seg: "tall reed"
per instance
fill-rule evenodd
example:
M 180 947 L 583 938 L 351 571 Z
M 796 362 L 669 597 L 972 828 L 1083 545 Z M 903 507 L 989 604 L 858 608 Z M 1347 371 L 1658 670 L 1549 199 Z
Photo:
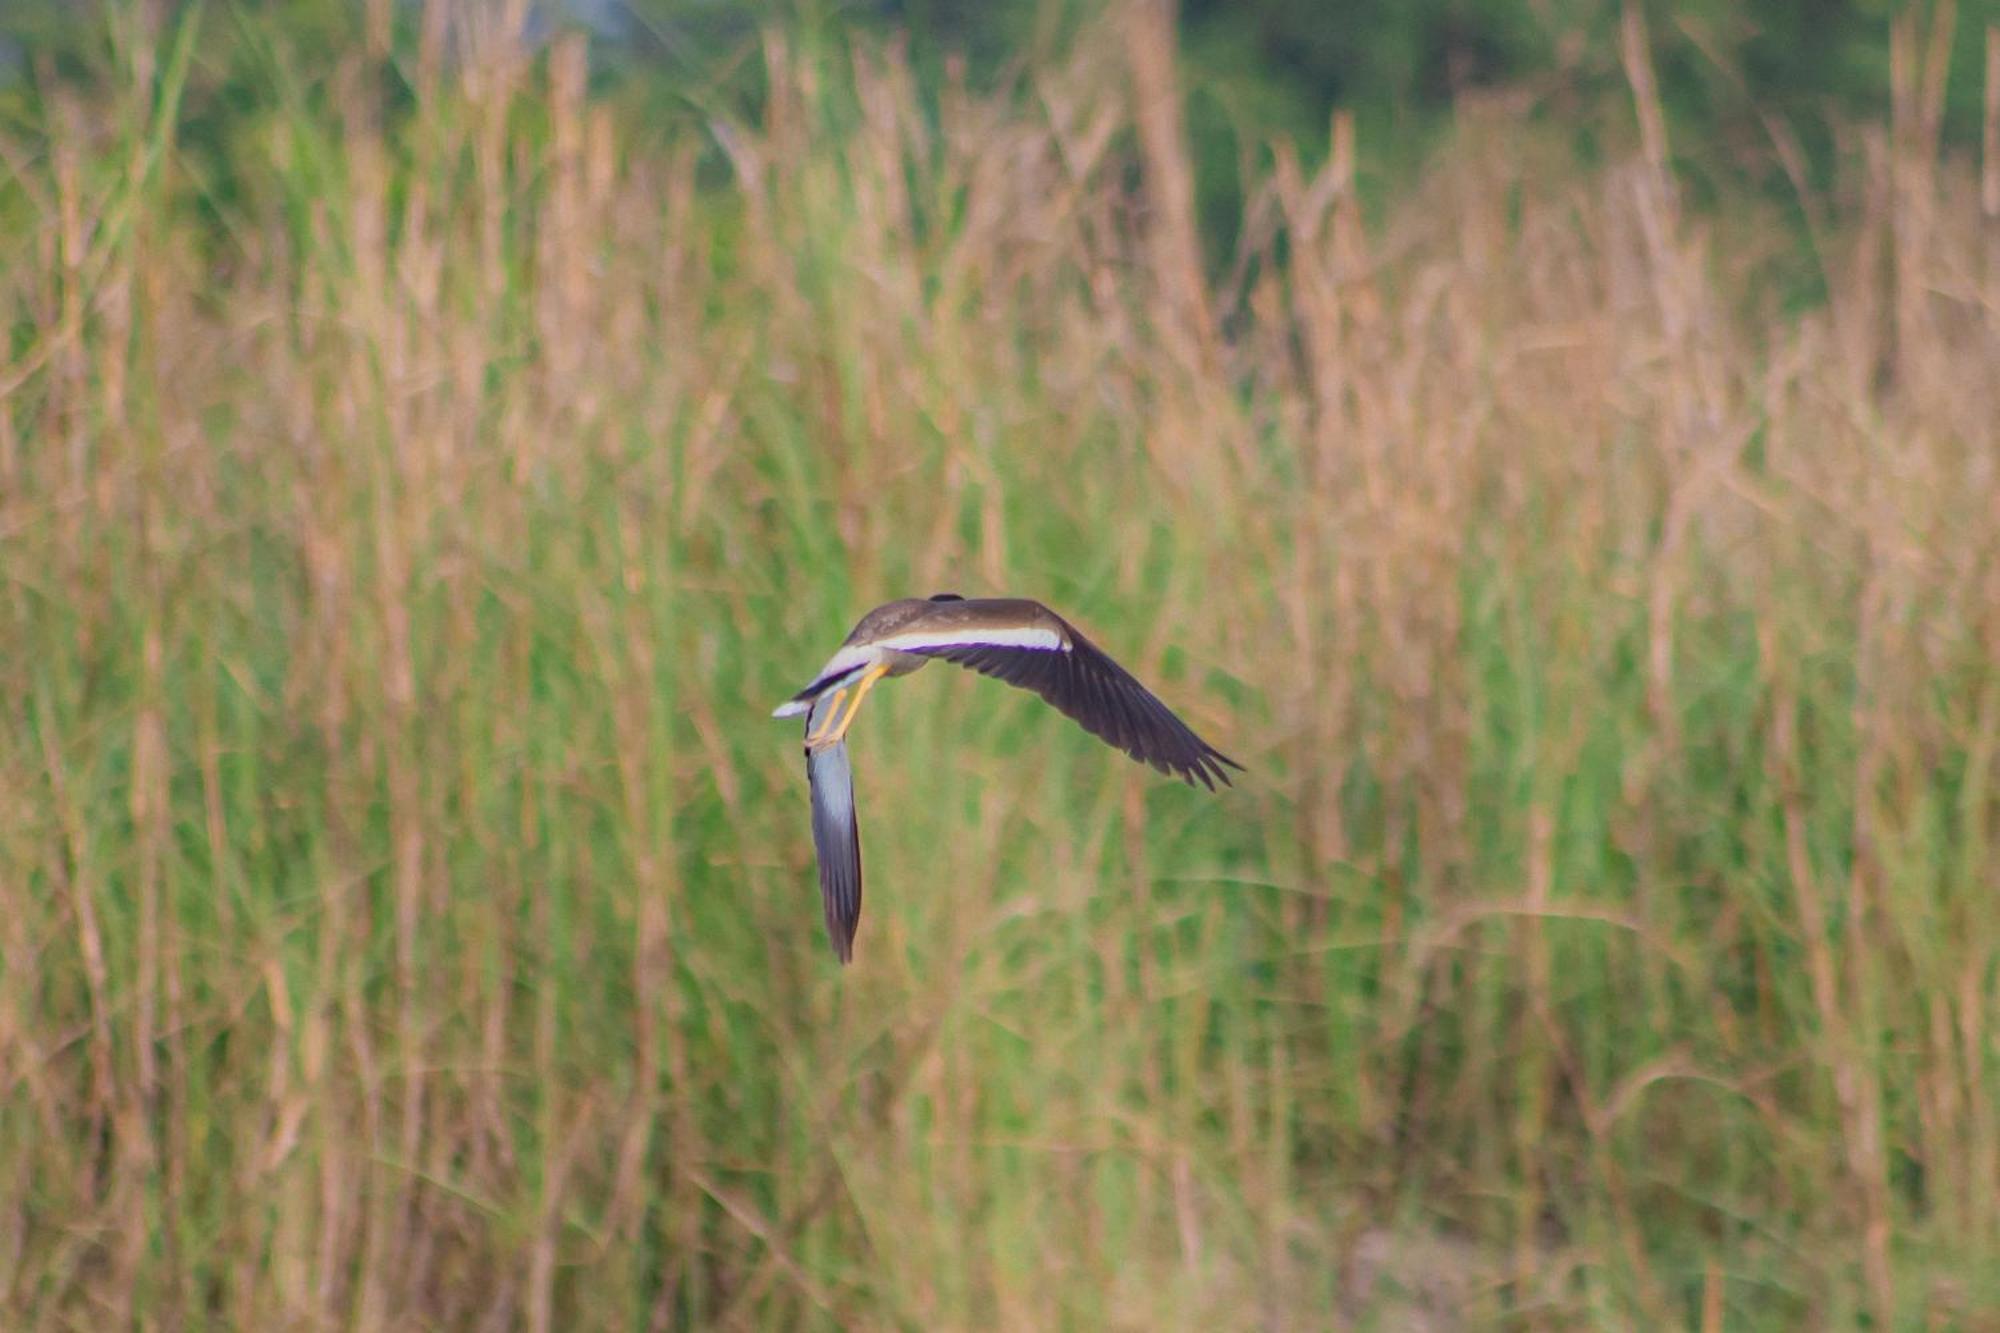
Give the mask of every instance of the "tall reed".
M 312 49 L 250 15 L 113 21 L 119 97 L 87 100 L 44 73 L 34 125 L 7 132 L 0 295 L 12 327 L 0 388 L 0 1324 L 51 1327 L 1459 1327 L 1982 1327 L 2000 1324 L 2000 849 L 2000 204 L 1935 138 L 1947 29 L 1898 22 L 1891 119 L 1848 134 L 1838 192 L 1804 198 L 1824 300 L 1796 310 L 1771 299 L 1792 225 L 1751 200 L 1684 201 L 1637 19 L 1623 33 L 1633 111 L 1603 128 L 1624 150 L 1586 170 L 1515 110 L 1469 97 L 1450 145 L 1378 219 L 1359 206 L 1351 124 L 1319 167 L 1273 144 L 1228 272 L 1203 274 L 1164 13 L 1142 3 L 1006 89 L 923 95 L 897 49 L 764 39 L 762 104 L 666 128 L 592 91 L 579 40 L 529 48 L 513 7 L 429 4 L 406 50 L 383 3 L 352 40 Z M 855 968 L 836 970 L 820 938 L 795 729 L 766 717 L 869 604 L 942 589 L 1040 595 L 1073 615 L 1251 771 L 1220 798 L 1168 785 L 995 684 L 932 672 L 879 694 L 854 737 L 870 889 Z

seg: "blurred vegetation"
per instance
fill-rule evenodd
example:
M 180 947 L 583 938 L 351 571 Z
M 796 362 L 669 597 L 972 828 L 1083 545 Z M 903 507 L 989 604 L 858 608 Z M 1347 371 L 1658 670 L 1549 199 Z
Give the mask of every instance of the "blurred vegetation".
M 492 5 L 128 8 L 29 55 L 0 119 L 0 1064 L 0 1326 L 311 1328 L 1993 1327 L 2000 1322 L 2000 570 L 2000 243 L 1972 164 L 1945 138 L 1931 28 L 1895 24 L 1896 95 L 1864 105 L 1788 204 L 1719 173 L 1701 195 L 1666 111 L 1669 35 L 1606 22 L 1574 58 L 1619 85 L 1560 114 L 1532 76 L 1441 108 L 1429 149 L 1362 199 L 1372 132 L 1326 153 L 1277 133 L 1240 163 L 1232 246 L 1208 252 L 1172 84 L 1175 43 L 1141 5 L 1043 37 L 1005 80 L 927 70 L 928 47 L 808 25 L 761 28 L 673 96 L 599 70 L 581 38 L 509 32 Z M 1041 595 L 1071 614 L 1251 772 L 1219 796 L 1158 781 L 1028 698 L 944 669 L 880 690 L 852 737 L 870 889 L 853 969 L 834 967 L 821 938 L 796 727 L 767 717 L 869 604 L 942 588 Z
M 1245 159 L 1268 167 L 1266 146 L 1283 139 L 1315 161 L 1325 152 L 1329 118 L 1338 109 L 1357 117 L 1364 154 L 1358 182 L 1372 200 L 1416 170 L 1449 127 L 1454 105 L 1465 96 L 1502 89 L 1536 120 L 1571 132 L 1579 153 L 1600 154 L 1593 137 L 1626 91 L 1616 52 L 1622 0 L 1370 0 L 1330 7 L 1321 0 L 1184 0 L 1179 7 L 1181 60 L 1198 197 L 1210 262 L 1221 268 L 1233 252 L 1244 207 Z M 1782 200 L 1801 184 L 1782 156 L 1793 146 L 1813 190 L 1831 187 L 1842 128 L 1883 118 L 1890 96 L 1889 29 L 1896 14 L 1951 17 L 1973 39 L 1954 42 L 1941 104 L 1943 141 L 1969 151 L 1978 144 L 1983 73 L 1979 29 L 2000 17 L 1994 0 L 1957 5 L 1866 0 L 1685 0 L 1669 6 L 1643 6 L 1655 47 L 1659 95 L 1683 175 L 1708 191 L 1759 188 Z M 853 31 L 898 37 L 925 100 L 932 105 L 958 61 L 976 90 L 1002 86 L 1026 66 L 1056 58 L 1107 10 L 1106 0 L 999 0 L 981 5 L 914 0 L 520 0 L 537 39 L 577 24 L 594 35 L 593 73 L 599 90 L 616 81 L 663 121 L 755 104 L 763 93 L 757 35 L 775 25 L 809 48 Z M 136 7 L 136 0 L 15 0 L 0 11 L 0 42 L 79 74 L 105 75 L 103 14 Z M 371 0 L 273 0 L 256 11 L 309 48 L 354 32 Z M 395 0 L 391 21 L 411 30 L 423 5 Z M 164 17 L 189 0 L 152 0 L 145 7 Z M 204 131 L 194 123 L 181 141 L 193 145 Z

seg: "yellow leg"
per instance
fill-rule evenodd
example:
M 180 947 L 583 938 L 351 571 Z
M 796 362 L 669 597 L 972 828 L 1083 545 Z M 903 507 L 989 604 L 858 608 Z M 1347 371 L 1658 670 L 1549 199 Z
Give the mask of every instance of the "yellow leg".
M 840 742 L 855 720 L 864 698 L 875 682 L 887 674 L 889 667 L 884 663 L 869 668 L 854 684 L 851 698 L 847 698 L 848 691 L 846 687 L 836 692 L 826 717 L 817 733 L 807 743 L 815 748 L 823 748 Z
M 875 682 L 884 677 L 889 671 L 888 665 L 880 664 L 870 668 L 855 684 L 853 698 L 849 701 L 829 744 L 841 741 L 857 716 L 864 698 Z
M 837 722 L 847 690 L 843 687 L 834 692 L 827 711 L 817 731 L 808 735 L 806 744 L 816 747 L 830 743 L 826 738 Z

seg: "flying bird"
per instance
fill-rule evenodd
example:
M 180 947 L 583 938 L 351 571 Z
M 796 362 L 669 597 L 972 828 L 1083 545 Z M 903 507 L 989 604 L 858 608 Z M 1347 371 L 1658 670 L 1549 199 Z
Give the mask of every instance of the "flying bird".
M 1097 737 L 1161 771 L 1213 790 L 1217 780 L 1229 786 L 1228 768 L 1243 768 L 1202 739 L 1129 673 L 1060 616 L 1034 600 L 1009 598 L 967 599 L 951 593 L 923 599 L 901 599 L 867 612 L 812 682 L 773 712 L 776 717 L 805 715 L 805 747 L 815 843 L 826 926 L 836 956 L 849 963 L 861 910 L 862 880 L 851 767 L 844 740 L 869 690 L 883 677 L 907 675 L 938 658 L 1037 693 Z

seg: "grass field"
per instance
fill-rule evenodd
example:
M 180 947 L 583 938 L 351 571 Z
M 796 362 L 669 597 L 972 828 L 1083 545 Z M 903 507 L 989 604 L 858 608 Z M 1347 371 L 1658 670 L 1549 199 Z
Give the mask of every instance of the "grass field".
M 1897 102 L 1882 125 L 1845 131 L 1836 186 L 1778 205 L 1684 200 L 1636 28 L 1625 34 L 1634 97 L 1599 129 L 1617 151 L 1590 166 L 1503 98 L 1465 101 L 1450 145 L 1395 198 L 1363 211 L 1344 125 L 1324 167 L 1260 153 L 1237 261 L 1215 275 L 1193 230 L 1168 47 L 1142 7 L 1001 93 L 922 97 L 894 51 L 766 44 L 763 105 L 671 126 L 589 93 L 580 44 L 525 55 L 503 30 L 438 7 L 392 60 L 381 29 L 307 43 L 220 6 L 149 44 L 128 18 L 113 27 L 122 95 L 84 98 L 42 71 L 31 116 L 0 131 L 0 300 L 12 331 L 0 369 L 0 1326 L 38 1328 L 2000 1328 L 2000 170 L 1937 149 L 1935 47 L 1908 20 L 1896 29 Z M 941 590 L 1045 597 L 1125 661 L 1249 773 L 1215 797 L 1131 765 L 1031 698 L 944 668 L 880 690 L 852 735 L 870 887 L 854 967 L 838 969 L 822 938 L 796 725 L 767 717 L 875 601 Z

